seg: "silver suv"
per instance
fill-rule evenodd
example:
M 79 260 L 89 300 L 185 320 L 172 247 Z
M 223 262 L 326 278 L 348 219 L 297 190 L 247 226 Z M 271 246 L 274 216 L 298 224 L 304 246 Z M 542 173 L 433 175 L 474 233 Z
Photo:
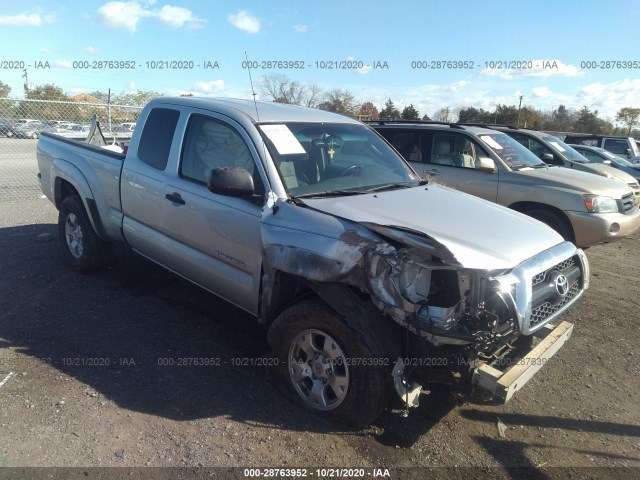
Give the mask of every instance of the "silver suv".
M 548 166 L 517 141 L 502 132 L 484 127 L 434 122 L 380 122 L 368 122 L 403 155 L 423 177 L 433 177 L 457 189 L 527 214 L 547 224 L 566 239 L 584 247 L 617 240 L 632 234 L 640 228 L 640 213 L 630 188 L 620 182 L 571 169 Z

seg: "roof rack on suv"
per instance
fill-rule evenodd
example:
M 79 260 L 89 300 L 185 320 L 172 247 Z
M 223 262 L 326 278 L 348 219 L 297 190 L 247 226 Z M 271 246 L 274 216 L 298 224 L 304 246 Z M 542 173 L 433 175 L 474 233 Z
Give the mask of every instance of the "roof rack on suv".
M 475 123 L 460 123 L 459 125 L 471 126 L 482 127 L 487 128 L 502 127 L 515 130 L 519 130 L 520 128 L 516 126 L 505 124 L 495 124 Z
M 385 124 L 409 124 L 442 125 L 446 125 L 452 128 L 456 128 L 461 129 L 466 125 L 456 123 L 448 122 L 425 120 L 420 120 L 398 119 L 376 119 L 374 120 L 363 120 L 363 123 L 372 124 L 384 125 Z

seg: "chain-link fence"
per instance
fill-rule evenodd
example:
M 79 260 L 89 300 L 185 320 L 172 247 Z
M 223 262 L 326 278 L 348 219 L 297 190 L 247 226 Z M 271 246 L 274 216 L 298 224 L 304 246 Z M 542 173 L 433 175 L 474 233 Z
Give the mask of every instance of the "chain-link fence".
M 31 198 L 38 198 L 41 194 L 37 179 L 38 170 L 36 156 L 37 139 L 42 131 L 49 131 L 68 138 L 82 140 L 87 137 L 91 118 L 95 115 L 100 123 L 103 132 L 107 138 L 117 137 L 121 139 L 130 136 L 142 107 L 135 106 L 112 105 L 101 103 L 88 103 L 0 98 L 0 202 L 5 202 Z

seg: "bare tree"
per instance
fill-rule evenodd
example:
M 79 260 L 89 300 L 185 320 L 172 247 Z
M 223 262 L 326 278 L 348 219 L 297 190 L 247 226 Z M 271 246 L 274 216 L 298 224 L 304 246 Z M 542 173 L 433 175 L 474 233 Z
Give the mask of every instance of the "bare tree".
M 314 83 L 303 84 L 290 78 L 283 74 L 275 74 L 262 77 L 258 81 L 261 91 L 266 97 L 275 102 L 313 107 L 317 106 L 321 96 L 322 91 L 318 85 Z
M 306 96 L 304 105 L 308 107 L 312 107 L 313 108 L 317 107 L 319 103 L 323 93 L 321 88 L 314 82 L 309 82 L 306 86 Z
M 347 89 L 338 89 L 336 88 L 325 93 L 323 102 L 318 105 L 318 108 L 329 111 L 349 115 L 354 115 L 357 109 L 357 106 L 354 95 Z
M 446 122 L 452 121 L 451 120 L 451 108 L 448 106 L 444 107 L 442 107 L 434 112 L 433 116 L 432 117 L 433 121 Z

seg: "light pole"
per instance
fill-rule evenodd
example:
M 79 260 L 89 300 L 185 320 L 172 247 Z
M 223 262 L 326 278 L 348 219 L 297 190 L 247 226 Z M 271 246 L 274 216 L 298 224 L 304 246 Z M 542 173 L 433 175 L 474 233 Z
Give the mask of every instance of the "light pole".
M 523 94 L 519 94 L 518 96 L 519 100 L 518 115 L 517 126 L 519 129 L 520 125 L 520 117 L 522 100 L 524 96 Z

